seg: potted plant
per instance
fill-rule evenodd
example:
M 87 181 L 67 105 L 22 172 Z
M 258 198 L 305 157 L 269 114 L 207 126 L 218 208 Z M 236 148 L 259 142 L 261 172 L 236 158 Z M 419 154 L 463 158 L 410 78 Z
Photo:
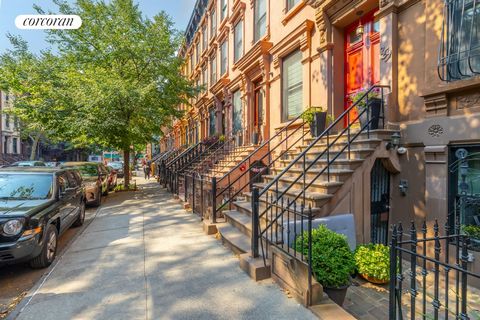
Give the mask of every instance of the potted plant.
M 382 244 L 367 244 L 361 245 L 355 250 L 354 256 L 357 269 L 358 272 L 363 278 L 372 283 L 379 284 L 385 284 L 389 282 L 390 278 L 390 248 Z
M 311 267 L 314 275 L 318 282 L 323 286 L 324 290 L 332 300 L 340 306 L 343 304 L 347 290 L 351 283 L 351 276 L 355 270 L 355 262 L 353 254 L 349 247 L 346 237 L 329 230 L 325 225 L 321 225 L 317 228 L 312 230 L 312 255 L 311 259 L 312 263 Z M 304 232 L 303 237 L 297 237 L 294 249 L 302 253 L 303 255 L 308 256 L 308 233 Z
M 462 228 L 464 234 L 470 237 L 470 239 L 472 246 L 476 248 L 480 248 L 480 226 L 470 225 L 463 225 Z
M 327 113 L 323 107 L 311 106 L 301 116 L 304 121 L 309 124 L 310 128 L 310 132 L 312 137 L 317 137 L 321 135 L 325 129 L 327 122 Z
M 350 97 L 352 103 L 355 104 L 360 115 L 359 117 L 360 123 L 362 128 L 369 128 L 370 130 L 374 130 L 379 128 L 379 122 L 381 110 L 382 102 L 378 88 L 367 91 L 370 89 L 361 89 L 354 94 L 354 95 Z

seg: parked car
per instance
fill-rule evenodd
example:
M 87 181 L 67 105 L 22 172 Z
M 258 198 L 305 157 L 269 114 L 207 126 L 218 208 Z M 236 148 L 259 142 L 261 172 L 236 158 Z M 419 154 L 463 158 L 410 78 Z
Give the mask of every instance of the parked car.
M 72 226 L 79 226 L 83 224 L 85 217 L 85 194 L 81 176 L 77 170 L 67 169 L 30 167 L 14 168 L 13 167 L 0 169 L 0 229 L 0 265 L 29 261 L 30 265 L 35 268 L 43 268 L 48 266 L 54 261 L 57 250 L 57 238 Z
M 43 162 L 41 161 L 18 161 L 9 165 L 9 167 L 44 167 L 47 165 Z
M 85 183 L 86 195 L 86 201 L 88 205 L 100 206 L 101 200 L 102 196 L 108 195 L 109 190 L 109 186 L 108 182 L 109 174 L 108 169 L 102 163 L 92 162 L 64 162 L 61 167 L 64 168 L 73 168 L 78 169 Z
M 117 186 L 117 173 L 114 169 L 109 166 L 106 167 L 109 173 L 108 178 L 108 190 L 111 191 Z
M 125 177 L 124 176 L 123 162 L 109 162 L 107 166 L 112 168 L 117 173 L 117 177 L 121 178 Z
M 45 162 L 45 165 L 48 167 L 58 167 L 60 164 L 60 162 L 57 162 L 54 161 L 50 162 Z

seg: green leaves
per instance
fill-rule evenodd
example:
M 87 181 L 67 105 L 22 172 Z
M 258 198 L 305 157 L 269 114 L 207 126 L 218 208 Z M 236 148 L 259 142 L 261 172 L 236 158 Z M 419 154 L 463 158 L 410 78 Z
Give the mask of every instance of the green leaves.
M 361 245 L 356 249 L 355 254 L 355 260 L 358 271 L 361 274 L 382 281 L 388 281 L 390 278 L 390 248 L 382 244 L 368 244 L 364 245 Z
M 355 265 L 353 254 L 349 248 L 347 240 L 345 236 L 336 233 L 330 230 L 325 225 L 321 225 L 316 229 L 312 229 L 312 269 L 317 281 L 325 287 L 334 288 L 349 285 L 350 281 L 350 276 L 354 273 Z M 297 237 L 294 249 L 302 253 L 303 255 L 308 256 L 308 233 L 304 232 L 303 237 Z
M 181 104 L 188 104 L 188 99 L 194 96 L 196 88 L 180 73 L 183 60 L 176 55 L 182 39 L 173 27 L 173 21 L 162 11 L 151 19 L 146 18 L 132 0 L 99 1 L 95 0 L 78 0 L 74 5 L 62 0 L 54 0 L 60 14 L 76 14 L 82 17 L 83 26 L 76 30 L 48 30 L 48 39 L 54 50 L 35 55 L 29 52 L 26 42 L 20 38 L 9 36 L 14 49 L 0 57 L 0 88 L 15 94 L 14 113 L 18 115 L 24 124 L 33 130 L 42 132 L 58 140 L 69 141 L 79 146 L 96 144 L 122 150 L 128 149 L 133 145 L 145 145 L 162 135 L 161 128 L 167 126 L 174 118 L 182 115 L 176 108 Z M 38 13 L 48 13 L 37 6 Z

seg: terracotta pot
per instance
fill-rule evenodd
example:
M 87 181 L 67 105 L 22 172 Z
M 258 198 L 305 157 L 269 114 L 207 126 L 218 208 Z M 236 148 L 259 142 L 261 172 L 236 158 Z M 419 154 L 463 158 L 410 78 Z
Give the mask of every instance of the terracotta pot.
M 332 301 L 334 301 L 337 305 L 342 306 L 344 302 L 346 296 L 347 290 L 350 285 L 346 285 L 346 286 L 335 288 L 331 288 L 325 287 L 323 288 L 324 290 Z
M 386 284 L 390 281 L 388 280 L 383 280 L 377 279 L 373 277 L 369 277 L 369 276 L 364 274 L 360 274 L 362 278 L 363 278 L 369 282 L 376 284 Z

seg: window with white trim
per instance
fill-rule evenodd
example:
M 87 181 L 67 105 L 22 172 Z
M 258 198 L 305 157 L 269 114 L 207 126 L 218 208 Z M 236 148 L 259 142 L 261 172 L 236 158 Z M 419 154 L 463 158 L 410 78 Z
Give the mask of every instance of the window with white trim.
M 254 17 L 254 41 L 256 42 L 258 41 L 265 35 L 266 31 L 267 16 L 266 5 L 267 0 L 255 0 Z
M 221 3 L 221 21 L 222 21 L 226 18 L 228 10 L 228 1 L 226 0 L 221 0 L 220 5 Z
M 235 25 L 234 32 L 234 62 L 235 62 L 243 56 L 243 20 L 241 20 Z
M 226 40 L 225 39 L 221 45 L 220 52 L 220 60 L 221 58 L 220 65 L 220 73 L 222 76 L 227 72 L 228 66 L 228 41 Z
M 210 77 L 211 85 L 214 85 L 217 81 L 217 66 L 216 55 L 214 55 L 211 57 L 210 64 Z
M 208 37 L 207 32 L 207 27 L 205 23 L 202 28 L 202 40 L 203 40 L 202 44 L 203 48 L 202 46 L 202 52 L 206 50 L 207 48 L 207 41 Z
M 210 38 L 212 38 L 216 35 L 217 25 L 216 10 L 214 9 L 212 9 L 211 14 L 210 31 Z
M 282 117 L 284 121 L 292 118 L 300 114 L 303 109 L 303 84 L 302 55 L 302 51 L 298 50 L 285 57 L 282 61 Z

